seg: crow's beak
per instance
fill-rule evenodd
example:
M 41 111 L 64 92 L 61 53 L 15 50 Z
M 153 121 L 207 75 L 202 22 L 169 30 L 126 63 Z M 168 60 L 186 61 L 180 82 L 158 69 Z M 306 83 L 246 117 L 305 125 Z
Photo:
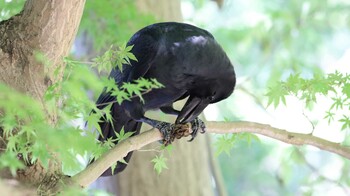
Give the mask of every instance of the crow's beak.
M 180 123 L 185 123 L 190 122 L 196 118 L 207 106 L 209 103 L 209 101 L 200 99 L 200 98 L 192 96 L 190 96 L 177 118 L 175 123 L 177 124 Z

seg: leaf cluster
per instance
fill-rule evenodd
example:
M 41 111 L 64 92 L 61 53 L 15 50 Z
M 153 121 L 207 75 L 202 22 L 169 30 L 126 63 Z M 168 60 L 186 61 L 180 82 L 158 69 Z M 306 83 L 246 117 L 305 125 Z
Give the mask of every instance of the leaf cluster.
M 268 105 L 273 104 L 276 108 L 281 102 L 286 106 L 286 96 L 296 96 L 299 100 L 304 101 L 307 107 L 311 107 L 312 105 L 317 103 L 317 99 L 320 96 L 326 97 L 331 99 L 332 103 L 328 109 L 324 118 L 328 120 L 328 124 L 335 120 L 334 118 L 336 113 L 342 110 L 348 111 L 350 108 L 350 74 L 345 74 L 335 71 L 337 72 L 325 75 L 320 74 L 316 74 L 310 79 L 305 79 L 301 77 L 301 74 L 292 74 L 284 81 L 277 82 L 274 86 L 270 87 L 266 95 L 268 98 Z M 338 121 L 342 123 L 342 130 L 350 127 L 350 121 L 349 116 L 350 114 L 346 113 Z
M 155 18 L 151 15 L 142 13 L 138 10 L 134 1 L 114 0 L 112 1 L 86 1 L 84 11 L 80 25 L 79 31 L 79 35 L 90 41 L 93 45 L 96 50 L 99 51 L 103 49 L 111 43 L 120 43 L 130 38 L 132 32 L 135 32 L 139 29 L 149 24 L 156 22 Z
M 170 155 L 173 149 L 173 146 L 171 145 L 164 146 L 164 144 L 161 148 L 160 154 L 155 156 L 151 161 L 153 163 L 154 169 L 157 173 L 159 175 L 163 170 L 164 169 L 168 169 L 167 164 L 167 159 L 164 155 L 164 152 L 167 152 L 169 156 Z
M 92 65 L 92 67 L 96 67 L 99 72 L 103 70 L 110 70 L 115 67 L 116 64 L 118 68 L 118 69 L 122 71 L 123 69 L 123 65 L 131 65 L 131 64 L 130 60 L 137 61 L 136 57 L 131 53 L 133 46 L 127 46 L 124 42 L 119 48 L 115 49 L 113 45 L 102 55 L 92 60 L 95 62 Z
M 166 164 L 167 158 L 164 157 L 163 154 L 158 155 L 160 156 L 156 155 L 155 158 L 152 159 L 151 162 L 154 163 L 154 167 L 155 171 L 159 174 L 164 170 L 162 169 L 168 169 L 167 165 Z
M 67 58 L 65 60 L 66 66 L 63 79 L 49 86 L 41 102 L 21 93 L 17 92 L 3 84 L 0 84 L 0 116 L 1 138 L 6 145 L 6 149 L 1 149 L 5 152 L 1 153 L 0 168 L 8 167 L 15 176 L 16 170 L 39 161 L 47 168 L 49 163 L 53 159 L 62 163 L 64 172 L 72 175 L 83 168 L 84 159 L 88 158 L 97 158 L 114 146 L 116 142 L 123 140 L 131 136 L 132 132 L 125 133 L 123 130 L 116 130 L 117 139 L 105 138 L 108 140 L 103 144 L 96 140 L 96 132 L 89 130 L 97 130 L 101 133 L 99 123 L 103 119 L 109 121 L 114 120 L 108 111 L 112 104 L 120 104 L 124 101 L 138 96 L 142 100 L 142 95 L 154 89 L 164 87 L 154 79 L 147 79 L 141 78 L 129 83 L 124 83 L 119 86 L 113 78 L 102 77 L 98 77 L 94 71 L 84 63 Z M 108 69 L 118 69 L 120 63 L 124 66 L 130 66 L 131 61 L 137 61 L 136 57 L 129 52 L 133 47 L 124 45 L 115 50 L 110 49 L 93 63 L 98 70 L 105 71 Z M 102 107 L 98 107 L 93 100 L 93 95 L 100 93 L 103 88 L 116 99 Z M 57 77 L 61 71 L 59 68 L 52 74 Z M 51 118 L 58 118 L 58 123 L 51 123 Z M 83 125 L 86 121 L 87 129 L 86 131 Z
M 324 56 L 330 55 L 336 58 L 343 54 L 347 46 L 335 43 L 339 36 L 344 32 L 348 32 L 350 24 L 346 19 L 350 16 L 349 10 L 350 5 L 342 1 L 330 2 L 326 0 L 314 1 L 285 1 L 275 0 L 262 2 L 257 0 L 252 0 L 249 7 L 239 1 L 224 6 L 223 10 L 214 20 L 220 17 L 226 23 L 209 23 L 208 28 L 217 28 L 211 31 L 230 57 L 234 59 L 236 71 L 242 76 L 246 76 L 256 89 L 254 91 L 256 95 L 264 94 L 260 90 L 283 78 L 290 73 L 301 72 L 311 74 L 316 71 L 320 71 L 320 62 Z M 255 20 L 253 22 L 250 17 L 246 17 L 248 13 L 254 13 Z M 196 12 L 206 12 L 205 8 Z M 200 24 L 202 20 L 193 21 Z M 244 9 L 240 8 L 243 5 Z

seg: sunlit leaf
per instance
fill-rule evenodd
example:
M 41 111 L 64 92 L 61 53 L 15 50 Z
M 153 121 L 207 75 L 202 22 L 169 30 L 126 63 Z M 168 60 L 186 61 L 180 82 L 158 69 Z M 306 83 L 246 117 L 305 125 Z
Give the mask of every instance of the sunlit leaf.
M 274 87 L 270 88 L 269 89 L 268 93 L 265 95 L 268 96 L 268 106 L 273 103 L 275 108 L 280 104 L 280 101 L 282 101 L 284 105 L 286 105 L 286 101 L 285 96 L 289 94 L 288 93 L 286 89 L 283 84 L 284 83 L 276 83 Z
M 338 121 L 343 123 L 341 130 L 346 130 L 344 129 L 350 128 L 350 121 L 349 116 L 347 116 L 343 115 L 343 118 Z
M 230 155 L 230 152 L 233 147 L 234 146 L 236 141 L 234 136 L 231 134 L 225 134 L 223 135 L 218 137 L 214 144 L 214 145 L 216 148 L 216 155 L 218 155 L 224 152 L 228 155 Z
M 159 175 L 163 170 L 164 169 L 168 169 L 167 165 L 166 164 L 166 160 L 167 160 L 162 154 L 159 156 L 155 155 L 157 156 L 150 161 L 154 163 L 154 168 Z

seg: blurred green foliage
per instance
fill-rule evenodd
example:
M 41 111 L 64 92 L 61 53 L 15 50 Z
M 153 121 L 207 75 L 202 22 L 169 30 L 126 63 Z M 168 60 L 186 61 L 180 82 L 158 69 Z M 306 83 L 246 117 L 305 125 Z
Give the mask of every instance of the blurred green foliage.
M 153 89 L 163 87 L 155 80 L 150 80 L 141 78 L 132 83 L 125 83 L 119 87 L 108 78 L 101 79 L 84 64 L 67 59 L 64 79 L 50 86 L 45 94 L 45 102 L 41 103 L 28 96 L 16 92 L 12 89 L 2 84 L 0 86 L 0 109 L 2 112 L 0 115 L 0 125 L 3 129 L 2 134 L 6 146 L 6 150 L 1 156 L 0 163 L 0 167 L 9 167 L 14 176 L 16 169 L 23 168 L 22 162 L 16 158 L 19 153 L 27 164 L 32 164 L 38 160 L 40 160 L 44 167 L 48 167 L 49 160 L 53 158 L 53 154 L 57 155 L 62 163 L 65 172 L 71 174 L 83 169 L 83 165 L 77 158 L 77 156 L 83 157 L 87 154 L 92 154 L 90 159 L 97 158 L 105 151 L 114 146 L 112 141 L 101 144 L 96 141 L 96 134 L 92 132 L 84 130 L 82 125 L 73 122 L 79 118 L 87 122 L 88 128 L 101 131 L 99 125 L 100 119 L 103 115 L 107 120 L 112 121 L 110 114 L 105 108 L 101 110 L 97 108 L 95 102 L 88 97 L 88 92 L 92 90 L 100 92 L 103 87 L 107 86 L 112 94 L 116 96 L 116 100 L 107 104 L 106 109 L 115 102 L 121 103 L 122 101 L 127 100 L 134 96 L 142 97 L 142 94 L 146 93 Z M 104 64 L 113 64 L 113 68 L 117 66 L 116 61 L 121 61 L 120 58 L 125 60 L 124 64 L 130 61 L 128 53 L 128 47 L 119 47 L 117 54 L 127 54 L 125 55 L 116 55 L 115 58 L 111 59 L 112 63 L 104 61 L 97 61 L 97 67 L 103 71 L 105 67 L 110 68 Z M 48 124 L 51 114 L 57 114 L 59 122 L 54 125 Z M 131 135 L 121 132 L 118 136 L 117 141 L 125 139 Z M 105 53 L 110 53 L 113 51 L 109 50 Z
M 0 21 L 5 20 L 16 14 L 18 14 L 22 9 L 25 2 L 25 0 L 0 0 Z
M 200 0 L 192 0 L 196 7 L 202 5 L 189 20 L 210 30 L 229 54 L 233 61 L 236 65 L 237 73 L 246 77 L 256 86 L 262 88 L 260 95 L 264 94 L 263 91 L 265 87 L 280 79 L 288 77 L 290 73 L 300 73 L 309 76 L 316 72 L 320 72 L 323 65 L 317 57 L 321 57 L 325 54 L 332 55 L 340 55 L 348 45 L 337 45 L 335 50 L 329 47 L 340 43 L 329 44 L 344 33 L 349 33 L 350 21 L 350 4 L 345 1 L 319 0 L 321 1 L 305 0 L 287 1 L 279 0 L 267 1 L 251 0 L 247 1 L 239 0 L 226 0 L 223 8 L 216 13 L 210 15 L 208 21 L 203 22 L 200 17 L 207 9 Z
M 264 1 L 256 0 L 226 0 L 222 8 L 218 9 L 213 1 L 193 0 L 183 0 L 185 20 L 195 23 L 210 31 L 227 52 L 233 63 L 238 77 L 238 81 L 235 92 L 227 101 L 218 103 L 219 113 L 218 119 L 240 120 L 253 119 L 260 121 L 259 116 L 269 120 L 274 113 L 266 110 L 267 105 L 293 107 L 288 101 L 291 96 L 295 97 L 305 104 L 305 109 L 311 113 L 316 108 L 325 108 L 325 112 L 321 119 L 308 119 L 311 123 L 325 121 L 332 124 L 340 122 L 339 131 L 343 128 L 345 135 L 344 145 L 349 142 L 348 132 L 350 123 L 348 111 L 349 105 L 348 91 L 349 85 L 348 74 L 338 73 L 331 65 L 349 50 L 350 42 L 350 2 L 341 0 L 322 0 L 318 1 L 308 0 L 285 1 L 281 0 Z M 226 152 L 220 154 L 219 158 L 229 195 L 321 195 L 336 190 L 338 194 L 348 194 L 350 179 L 349 173 L 344 173 L 349 162 L 337 156 L 322 152 L 312 153 L 308 150 L 297 149 L 292 147 L 281 147 L 281 143 L 263 141 L 259 143 L 252 139 L 251 146 L 237 136 L 223 135 L 216 137 L 215 144 L 217 152 Z M 318 105 L 320 100 L 328 99 L 327 105 Z M 260 111 L 258 119 L 253 117 Z M 289 121 L 299 123 L 293 119 Z
M 336 120 L 342 123 L 341 131 L 350 128 L 350 121 L 348 112 L 350 108 L 350 74 L 343 74 L 337 71 L 334 73 L 323 75 L 317 74 L 311 79 L 305 79 L 300 77 L 300 74 L 290 75 L 285 82 L 277 82 L 273 87 L 269 88 L 267 95 L 269 99 L 268 103 L 269 105 L 273 103 L 276 108 L 279 105 L 281 100 L 285 106 L 286 104 L 286 96 L 290 95 L 296 97 L 300 100 L 305 102 L 306 108 L 318 103 L 317 102 L 317 97 L 322 96 L 326 97 L 331 98 L 332 102 L 330 102 L 329 107 L 325 114 L 324 118 L 328 120 L 328 124 Z M 339 116 L 339 113 L 343 113 L 342 118 L 338 119 L 335 119 L 336 112 Z
M 87 1 L 85 7 L 79 30 L 80 35 L 86 33 L 89 39 L 93 40 L 94 50 L 98 51 L 114 43 L 120 45 L 125 42 L 138 30 L 147 25 L 155 22 L 155 18 L 153 16 L 141 13 L 136 9 L 135 1 L 115 0 L 104 1 L 90 0 L 92 1 Z
M 230 196 L 239 195 L 257 196 L 262 195 L 326 195 L 329 188 L 339 187 L 338 195 L 344 195 L 347 191 L 349 184 L 348 168 L 349 162 L 344 162 L 345 164 L 337 168 L 340 171 L 332 171 L 335 173 L 340 173 L 339 178 L 329 177 L 324 173 L 332 172 L 323 167 L 336 163 L 337 155 L 331 155 L 326 152 L 308 152 L 297 147 L 290 148 L 280 145 L 277 149 L 274 144 L 269 144 L 265 142 L 262 144 L 253 140 L 249 148 L 245 141 L 238 141 L 231 151 L 232 156 L 220 155 L 220 166 L 223 171 L 222 173 L 226 187 Z M 327 160 L 327 162 L 319 162 L 316 160 Z M 325 188 L 327 191 L 321 191 Z

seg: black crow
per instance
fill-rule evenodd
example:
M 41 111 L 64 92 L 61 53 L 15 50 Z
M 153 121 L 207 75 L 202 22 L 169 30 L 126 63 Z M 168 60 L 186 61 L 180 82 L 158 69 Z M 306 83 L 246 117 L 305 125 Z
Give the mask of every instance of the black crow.
M 164 137 L 163 143 L 168 144 L 173 140 L 172 132 L 175 125 L 182 124 L 191 123 L 192 131 L 192 140 L 197 135 L 198 130 L 205 131 L 204 123 L 196 117 L 205 109 L 205 107 L 209 104 L 218 102 L 226 98 L 233 92 L 236 81 L 234 69 L 229 59 L 223 50 L 210 33 L 203 29 L 188 24 L 172 22 L 152 24 L 140 30 L 132 36 L 127 45 L 133 47 L 131 51 L 136 57 L 137 61 L 131 60 L 131 65 L 123 65 L 123 69 L 121 72 L 117 67 L 112 70 L 109 77 L 114 79 L 119 87 L 125 82 L 129 82 L 142 77 L 148 79 L 154 78 L 164 86 L 163 88 L 151 90 L 143 95 L 144 103 L 138 97 L 134 97 L 129 101 L 123 101 L 122 104 L 113 103 L 110 111 L 113 118 L 113 125 L 102 117 L 100 125 L 102 133 L 98 140 L 103 141 L 110 137 L 116 138 L 114 131 L 120 131 L 123 126 L 125 132 L 134 132 L 134 135 L 138 134 L 142 123 L 146 123 L 160 130 Z M 159 109 L 164 113 L 178 115 L 174 124 L 163 122 L 145 117 L 145 111 Z M 103 109 L 109 103 L 115 101 L 116 98 L 104 90 L 96 102 L 98 108 Z M 181 111 L 178 111 L 173 108 L 173 102 L 189 97 Z M 118 162 L 115 173 L 121 172 L 127 165 Z M 132 152 L 125 157 L 125 161 L 129 162 Z M 102 175 L 112 175 L 111 170 L 109 169 Z

